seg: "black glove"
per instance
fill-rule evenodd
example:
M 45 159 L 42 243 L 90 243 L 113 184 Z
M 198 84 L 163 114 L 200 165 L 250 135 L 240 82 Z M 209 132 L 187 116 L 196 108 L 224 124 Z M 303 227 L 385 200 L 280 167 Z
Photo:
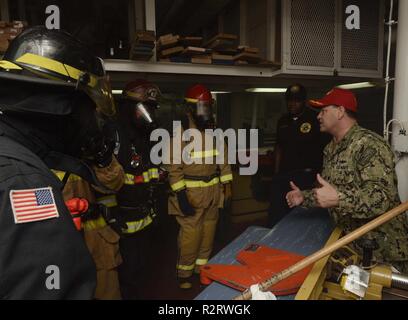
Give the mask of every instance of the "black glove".
M 195 214 L 195 210 L 194 209 L 189 202 L 187 196 L 186 191 L 185 189 L 176 193 L 179 205 L 183 215 L 188 216 L 192 216 Z
M 100 213 L 105 220 L 108 225 L 119 235 L 122 235 L 123 231 L 127 229 L 128 227 L 120 212 L 118 212 L 118 210 L 114 208 L 109 208 L 101 204 L 100 203 L 99 208 Z

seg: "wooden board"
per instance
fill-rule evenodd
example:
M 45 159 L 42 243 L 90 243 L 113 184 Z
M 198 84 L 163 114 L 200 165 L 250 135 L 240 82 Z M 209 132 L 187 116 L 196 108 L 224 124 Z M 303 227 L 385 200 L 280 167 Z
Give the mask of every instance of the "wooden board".
M 212 59 L 217 60 L 233 61 L 234 60 L 234 56 L 230 55 L 226 55 L 214 53 L 212 55 Z
M 235 56 L 234 59 L 235 61 L 239 60 L 246 61 L 249 63 L 257 63 L 261 61 L 262 60 L 260 56 L 258 54 L 244 53 L 246 52 L 242 53 L 241 53 Z
M 212 63 L 212 59 L 211 56 L 207 55 L 204 55 L 200 56 L 196 56 L 191 58 L 191 62 L 197 64 L 210 64 Z
M 165 41 L 170 39 L 174 37 L 175 36 L 171 33 L 172 34 L 167 34 L 159 37 L 158 41 Z
M 239 52 L 244 52 L 248 53 L 259 54 L 259 50 L 258 48 L 254 48 L 246 46 L 239 46 L 238 49 Z
M 180 42 L 183 46 L 187 47 L 190 46 L 197 47 L 201 47 L 201 45 L 203 41 L 203 37 L 182 37 L 180 38 Z
M 156 39 L 155 33 L 154 31 L 150 31 L 138 30 L 135 35 L 135 41 L 151 43 L 155 43 Z
M 174 47 L 178 45 L 179 43 L 180 37 L 178 36 L 174 36 L 166 38 L 160 37 L 158 41 L 158 45 L 161 50 Z
M 235 47 L 235 43 L 233 40 L 223 39 L 218 39 L 209 44 L 204 47 L 218 51 L 223 50 L 232 50 L 236 51 Z
M 183 52 L 181 54 L 185 56 L 192 56 L 208 54 L 209 53 L 209 49 L 198 47 L 194 47 L 190 46 L 190 47 L 185 48 Z
M 237 39 L 238 41 L 238 36 L 233 34 L 229 34 L 221 33 L 215 36 L 208 41 L 206 43 L 204 46 L 207 47 L 211 45 L 214 42 L 218 40 L 222 40 L 229 41 L 235 43 Z
M 168 49 L 162 50 L 160 53 L 161 57 L 168 57 L 173 56 L 179 54 L 184 51 L 184 47 L 180 46 L 176 46 L 178 47 L 173 47 Z

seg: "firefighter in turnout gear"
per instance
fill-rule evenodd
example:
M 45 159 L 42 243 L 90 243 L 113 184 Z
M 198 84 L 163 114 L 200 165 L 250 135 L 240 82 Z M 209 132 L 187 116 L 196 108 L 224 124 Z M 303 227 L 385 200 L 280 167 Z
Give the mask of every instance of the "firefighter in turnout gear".
M 117 130 L 119 138 L 119 143 L 115 151 L 118 159 L 125 171 L 125 183 L 116 196 L 117 205 L 116 209 L 117 231 L 121 235 L 120 244 L 120 249 L 123 261 L 119 268 L 119 276 L 122 295 L 123 299 L 143 299 L 143 294 L 139 288 L 148 270 L 152 236 L 156 218 L 158 214 L 158 203 L 164 185 L 163 181 L 163 171 L 150 162 L 150 133 L 156 126 L 155 110 L 159 107 L 159 102 L 161 95 L 159 88 L 155 85 L 144 80 L 137 80 L 130 83 L 125 87 L 120 104 Z
M 169 182 L 173 193 L 169 196 L 169 214 L 175 216 L 180 228 L 178 239 L 178 250 L 177 273 L 180 289 L 188 289 L 192 287 L 191 278 L 194 273 L 199 274 L 200 268 L 206 264 L 211 254 L 219 213 L 219 208 L 223 207 L 225 201 L 230 201 L 231 195 L 232 171 L 228 164 L 227 149 L 223 140 L 224 150 L 218 150 L 214 143 L 214 137 L 205 133 L 205 129 L 214 129 L 214 121 L 212 109 L 213 100 L 210 91 L 202 85 L 195 85 L 188 89 L 185 96 L 185 103 L 181 121 L 182 127 L 179 134 L 174 135 L 170 144 L 170 164 L 167 169 L 169 173 Z M 183 150 L 187 143 L 181 139 L 183 132 L 189 129 L 196 129 L 202 140 L 202 144 L 188 155 L 192 161 L 188 163 L 183 160 L 182 155 L 172 151 L 177 144 Z M 216 161 L 218 156 L 223 161 Z M 219 165 L 215 163 L 224 163 Z
M 11 43 L 0 64 L 0 249 L 0 299 L 94 299 L 96 279 L 95 265 L 82 237 L 75 227 L 62 195 L 63 183 L 53 174 L 52 169 L 75 174 L 95 185 L 104 188 L 88 165 L 80 159 L 95 160 L 104 158 L 107 150 L 103 130 L 107 118 L 115 114 L 115 106 L 102 61 L 89 52 L 86 46 L 65 32 L 58 30 L 48 30 L 44 27 L 34 27 L 23 32 Z M 49 284 L 48 274 L 50 265 L 59 269 L 58 290 Z
M 87 200 L 90 206 L 86 213 L 81 216 L 81 224 L 79 227 L 83 232 L 84 238 L 88 248 L 94 260 L 97 272 L 97 280 L 95 294 L 94 298 L 100 300 L 117 300 L 121 299 L 117 267 L 119 266 L 122 261 L 119 249 L 119 235 L 107 224 L 110 220 L 108 210 L 111 205 L 105 202 L 105 199 L 113 196 L 101 194 L 100 198 L 96 198 L 96 194 L 100 194 L 86 181 L 77 175 L 69 174 L 63 191 L 63 195 L 66 203 L 74 199 L 78 198 Z M 125 178 L 123 169 L 111 153 L 106 155 L 106 159 L 98 164 L 92 166 L 99 181 L 107 188 L 115 192 L 119 190 L 123 185 Z M 63 182 L 66 177 L 67 173 L 59 171 L 54 171 L 58 178 Z

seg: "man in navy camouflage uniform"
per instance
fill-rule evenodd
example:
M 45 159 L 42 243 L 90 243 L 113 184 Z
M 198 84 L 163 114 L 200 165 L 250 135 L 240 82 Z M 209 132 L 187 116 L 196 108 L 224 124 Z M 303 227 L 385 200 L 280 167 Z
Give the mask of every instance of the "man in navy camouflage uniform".
M 321 131 L 330 133 L 334 138 L 325 149 L 322 175 L 316 176 L 321 187 L 311 190 L 301 191 L 292 181 L 291 185 L 292 191 L 287 194 L 286 198 L 289 206 L 317 207 L 326 208 L 337 224 L 345 233 L 349 233 L 380 215 L 401 204 L 398 193 L 393 153 L 386 141 L 376 134 L 358 125 L 355 116 L 357 109 L 357 102 L 353 92 L 336 88 L 331 91 L 321 100 L 310 100 L 311 105 L 321 109 L 318 118 L 320 122 Z M 402 272 L 408 273 L 408 225 L 406 215 L 402 214 L 366 235 L 366 239 L 375 240 L 379 248 L 374 253 L 374 260 L 392 265 Z

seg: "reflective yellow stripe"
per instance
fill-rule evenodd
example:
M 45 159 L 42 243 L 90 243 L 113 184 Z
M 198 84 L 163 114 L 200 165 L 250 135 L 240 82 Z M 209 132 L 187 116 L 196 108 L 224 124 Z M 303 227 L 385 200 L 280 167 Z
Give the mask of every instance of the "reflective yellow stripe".
M 66 173 L 62 171 L 52 170 L 53 172 L 58 178 L 61 182 L 64 178 Z M 70 174 L 68 180 L 67 180 L 68 182 L 81 181 L 82 179 L 82 178 L 76 175 L 72 174 Z
M 90 220 L 83 222 L 83 228 L 85 231 L 89 231 L 102 228 L 108 226 L 103 218 L 104 217 L 99 217 L 98 219 Z
M 110 196 L 101 197 L 96 200 L 98 204 L 101 204 L 109 208 L 115 207 L 119 204 L 117 204 L 117 200 L 116 195 L 108 195 Z
M 134 185 L 135 183 L 135 176 L 130 174 L 126 174 L 125 177 L 125 182 L 123 182 L 127 185 Z
M 191 159 L 197 159 L 213 157 L 218 156 L 219 154 L 218 150 L 209 150 L 205 151 L 201 151 L 191 152 L 190 155 Z
M 143 175 L 143 183 L 148 183 L 153 179 L 157 179 L 159 178 L 159 174 L 158 169 L 154 168 L 152 168 L 147 171 L 143 172 L 142 177 Z M 135 181 L 139 176 L 137 177 L 131 174 L 126 174 L 125 177 L 125 184 L 128 185 L 132 185 L 139 184 Z
M 122 232 L 125 234 L 132 234 L 140 231 L 144 229 L 148 226 L 153 222 L 153 220 L 150 215 L 145 218 L 141 220 L 132 222 L 128 222 L 126 223 L 128 228 L 126 229 L 122 229 Z
M 220 177 L 221 183 L 223 183 L 228 182 L 233 180 L 233 175 L 231 174 L 227 174 L 229 175 L 225 175 Z
M 197 259 L 196 261 L 196 265 L 201 266 L 206 265 L 208 263 L 208 259 Z
M 191 103 L 197 103 L 198 101 L 198 99 L 185 98 L 185 101 Z
M 54 72 L 77 80 L 79 78 L 80 70 L 74 69 L 76 68 L 71 68 L 72 75 L 68 73 L 66 66 L 62 63 L 58 61 L 45 57 L 37 55 L 31 53 L 27 53 L 17 59 L 16 62 L 21 63 L 28 64 L 34 66 L 40 67 Z
M 183 265 L 178 265 L 175 267 L 179 270 L 189 271 L 194 270 L 195 266 L 194 264 L 192 265 L 187 265 L 189 266 Z
M 21 70 L 23 69 L 19 66 L 9 61 L 5 60 L 1 60 L 0 63 L 0 68 L 7 70 Z
M 138 99 L 139 100 L 143 100 L 144 96 L 141 94 L 129 91 L 126 91 L 126 96 L 127 96 Z
M 58 179 L 62 181 L 64 178 L 66 173 L 61 171 L 53 170 L 52 171 L 58 178 Z
M 149 172 L 143 172 L 144 183 L 145 182 L 146 183 L 150 182 Z
M 73 79 L 78 80 L 83 72 L 73 67 L 52 59 L 38 55 L 36 55 L 31 53 L 27 53 L 17 59 L 16 62 L 30 65 L 34 67 L 40 67 L 47 70 L 69 77 Z M 95 77 L 90 74 L 90 81 L 89 85 L 92 87 L 96 86 L 97 81 Z
M 218 177 L 216 178 L 215 178 L 209 182 L 208 183 L 203 181 L 197 181 L 185 180 L 185 184 L 187 188 L 203 188 L 212 186 L 218 184 L 220 181 Z
M 157 168 L 153 168 L 149 169 L 149 175 L 151 179 L 158 179 L 159 177 L 159 172 Z
M 180 181 L 172 185 L 171 186 L 172 190 L 175 192 L 176 192 L 186 187 L 186 182 L 183 180 Z

